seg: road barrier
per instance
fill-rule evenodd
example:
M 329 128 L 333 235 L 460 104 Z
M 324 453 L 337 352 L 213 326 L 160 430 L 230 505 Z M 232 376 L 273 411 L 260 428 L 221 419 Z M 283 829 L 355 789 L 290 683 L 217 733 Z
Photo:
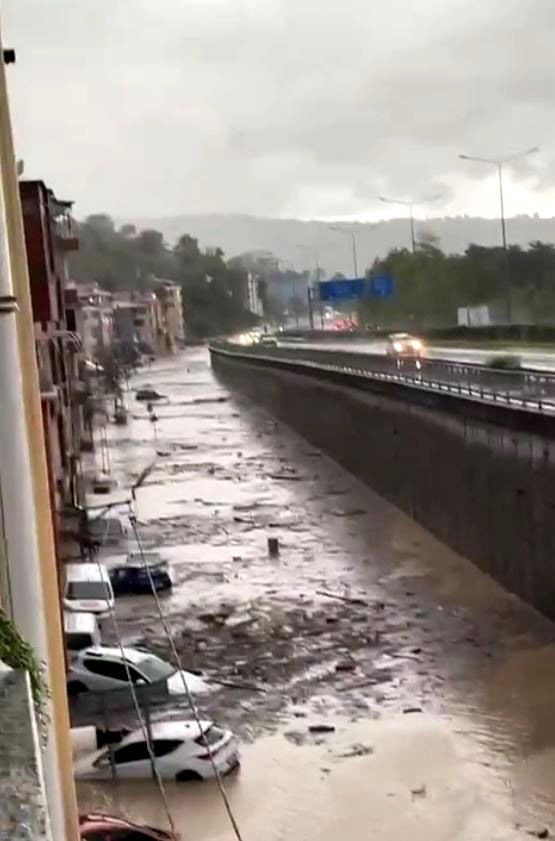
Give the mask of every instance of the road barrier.
M 413 389 L 438 393 L 447 393 L 464 399 L 488 403 L 498 403 L 532 412 L 551 415 L 555 413 L 555 375 L 529 369 L 501 370 L 482 365 L 473 365 L 445 360 L 430 360 L 400 359 L 383 355 L 312 349 L 299 347 L 292 348 L 264 346 L 244 346 L 222 341 L 211 343 L 211 350 L 226 356 L 275 363 L 283 362 L 308 371 L 317 369 L 371 380 L 395 382 Z

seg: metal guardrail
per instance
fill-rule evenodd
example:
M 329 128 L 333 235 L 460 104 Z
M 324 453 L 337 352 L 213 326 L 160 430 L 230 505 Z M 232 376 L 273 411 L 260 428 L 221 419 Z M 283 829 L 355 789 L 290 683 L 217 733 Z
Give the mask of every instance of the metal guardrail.
M 399 360 L 391 357 L 369 354 L 300 348 L 285 348 L 266 346 L 242 346 L 224 342 L 216 342 L 211 345 L 211 349 L 224 355 L 292 364 L 300 368 L 323 370 L 373 380 L 395 382 L 413 388 L 434 393 L 446 393 L 458 397 L 491 404 L 495 403 L 522 410 L 555 416 L 555 375 L 527 369 L 501 370 L 478 365 L 471 365 L 443 360 L 422 360 L 419 368 L 414 360 Z

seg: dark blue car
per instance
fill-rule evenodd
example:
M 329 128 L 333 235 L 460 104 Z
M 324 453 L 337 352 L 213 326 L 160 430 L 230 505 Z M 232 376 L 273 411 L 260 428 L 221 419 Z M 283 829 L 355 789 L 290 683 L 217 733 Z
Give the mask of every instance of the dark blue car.
M 121 565 L 110 568 L 109 573 L 114 595 L 139 594 L 148 594 L 152 592 L 150 579 L 143 563 L 128 562 Z M 168 590 L 172 588 L 173 584 L 166 561 L 160 561 L 155 563 L 149 563 L 150 576 L 157 592 Z

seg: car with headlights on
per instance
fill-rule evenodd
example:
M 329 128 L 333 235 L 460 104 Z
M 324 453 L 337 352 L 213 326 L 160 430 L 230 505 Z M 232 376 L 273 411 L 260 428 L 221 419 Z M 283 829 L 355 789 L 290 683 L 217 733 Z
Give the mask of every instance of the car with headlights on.
M 424 344 L 421 339 L 407 333 L 393 333 L 388 336 L 386 352 L 388 356 L 397 359 L 420 359 L 424 351 Z
M 152 723 L 150 727 L 150 737 L 148 742 L 142 729 L 134 730 L 115 746 L 109 746 L 77 759 L 73 765 L 76 779 L 111 779 L 115 770 L 116 777 L 124 779 L 152 779 L 151 752 L 155 758 L 156 769 L 160 777 L 178 782 L 209 779 L 216 776 L 214 768 L 223 776 L 239 766 L 239 751 L 237 739 L 231 731 L 220 728 L 211 721 L 172 720 Z

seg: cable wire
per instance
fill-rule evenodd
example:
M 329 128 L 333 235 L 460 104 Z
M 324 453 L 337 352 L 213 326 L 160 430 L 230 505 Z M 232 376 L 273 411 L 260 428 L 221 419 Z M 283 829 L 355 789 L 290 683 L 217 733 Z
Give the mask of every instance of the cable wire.
M 126 672 L 127 680 L 133 704 L 142 734 L 146 744 L 153 772 L 161 797 L 168 822 L 172 833 L 176 835 L 176 828 L 170 810 L 166 792 L 156 764 L 156 759 L 147 727 L 140 708 L 125 652 L 114 607 L 110 602 L 109 595 L 105 587 L 105 601 L 113 623 L 123 664 Z M 103 546 L 107 540 L 109 529 L 109 523 L 107 520 L 102 542 L 99 548 Z M 102 576 L 103 568 L 99 559 L 99 554 L 97 551 L 95 559 L 99 572 Z
M 176 648 L 170 626 L 164 614 L 152 576 L 149 564 L 143 549 L 142 542 L 138 530 L 136 516 L 130 511 L 129 520 L 133 530 L 143 565 L 147 574 L 152 592 L 164 631 L 170 645 L 175 664 L 180 674 L 186 697 L 199 730 L 202 741 L 208 753 L 213 772 L 229 819 L 237 841 L 243 841 L 242 835 L 223 784 L 222 777 L 217 766 L 205 732 L 202 726 L 200 717 L 184 673 L 180 657 Z

